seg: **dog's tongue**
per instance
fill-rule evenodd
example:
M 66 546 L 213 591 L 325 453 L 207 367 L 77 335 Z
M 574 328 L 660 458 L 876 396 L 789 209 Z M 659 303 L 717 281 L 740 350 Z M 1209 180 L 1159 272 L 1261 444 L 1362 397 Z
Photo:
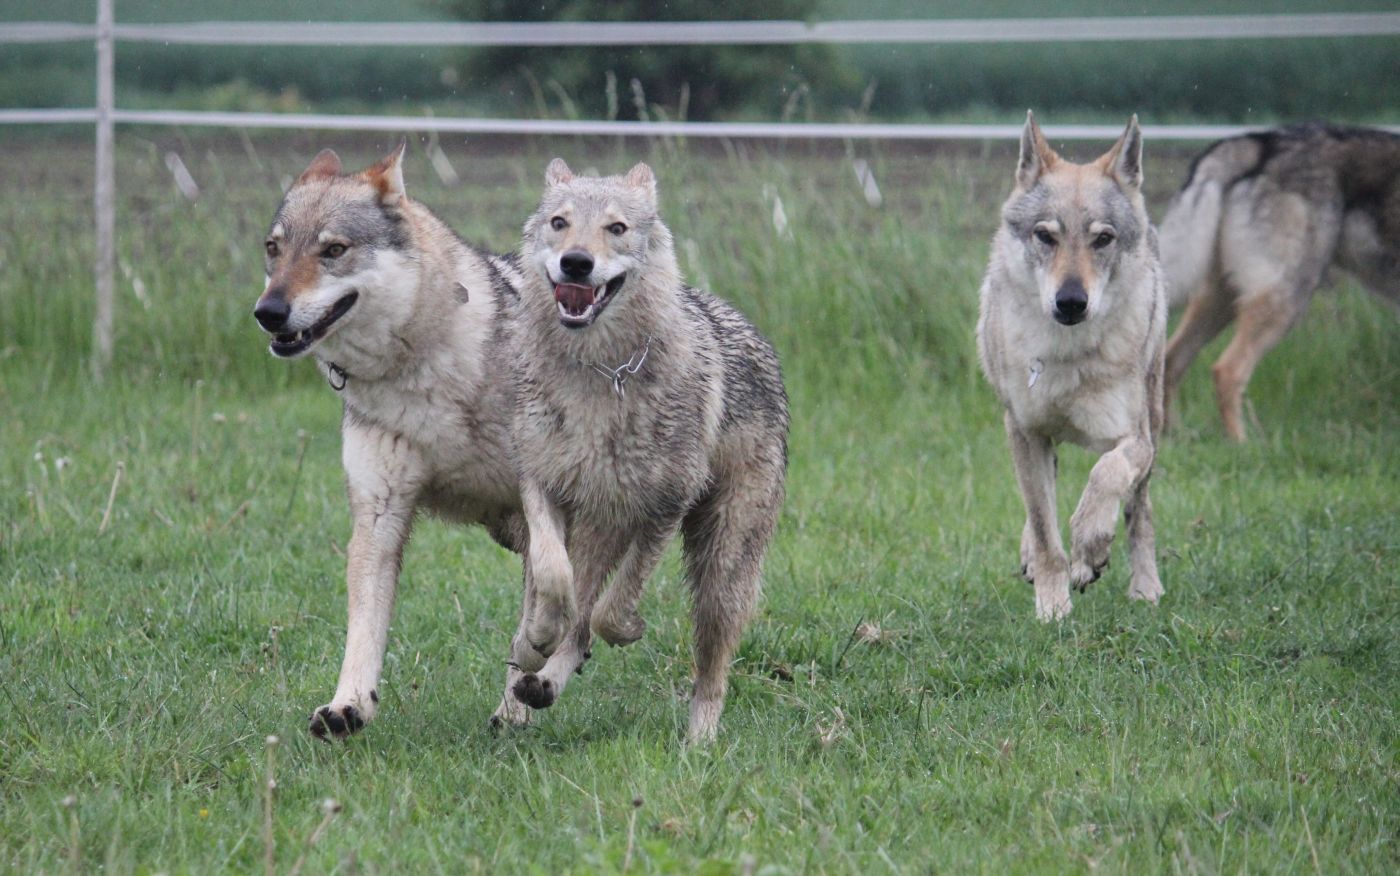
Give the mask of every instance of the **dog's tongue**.
M 557 284 L 554 288 L 554 292 L 557 302 L 561 303 L 570 313 L 581 314 L 595 301 L 595 287 L 572 284 Z

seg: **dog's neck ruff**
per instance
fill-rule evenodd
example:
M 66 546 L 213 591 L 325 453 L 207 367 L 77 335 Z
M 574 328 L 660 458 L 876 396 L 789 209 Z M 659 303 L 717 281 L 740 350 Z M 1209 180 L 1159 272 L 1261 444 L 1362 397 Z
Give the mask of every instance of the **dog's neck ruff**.
M 652 336 L 647 336 L 642 347 L 638 350 L 625 362 L 615 368 L 611 368 L 595 362 L 592 367 L 596 372 L 610 380 L 614 391 L 620 399 L 625 397 L 625 384 L 627 380 L 639 372 L 648 357 L 652 340 Z

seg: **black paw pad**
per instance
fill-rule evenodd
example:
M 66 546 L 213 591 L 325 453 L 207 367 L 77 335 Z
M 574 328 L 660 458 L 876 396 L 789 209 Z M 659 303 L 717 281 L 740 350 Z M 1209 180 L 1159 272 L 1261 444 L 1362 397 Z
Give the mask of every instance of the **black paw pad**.
M 355 706 L 347 706 L 341 711 L 334 710 L 329 707 L 321 707 L 310 718 L 309 731 L 318 738 L 326 740 L 330 737 L 345 738 L 364 727 L 365 722 Z
M 517 700 L 532 708 L 539 709 L 548 708 L 555 702 L 556 692 L 552 682 L 533 673 L 527 673 L 512 688 L 513 693 Z

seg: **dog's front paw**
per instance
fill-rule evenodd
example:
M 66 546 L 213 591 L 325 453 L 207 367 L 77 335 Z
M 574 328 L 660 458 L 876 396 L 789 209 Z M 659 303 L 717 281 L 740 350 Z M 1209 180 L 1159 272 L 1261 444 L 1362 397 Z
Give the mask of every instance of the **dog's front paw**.
M 1070 580 L 1073 587 L 1079 592 L 1084 592 L 1090 583 L 1097 581 L 1109 564 L 1110 550 L 1113 534 L 1111 530 L 1080 537 L 1076 535 L 1071 553 L 1070 564 Z
M 1062 585 L 1057 588 L 1043 588 L 1037 583 L 1035 597 L 1035 609 L 1037 619 L 1043 622 L 1048 622 L 1060 620 L 1068 616 L 1072 608 L 1072 602 L 1067 586 Z
M 623 647 L 637 641 L 643 637 L 647 627 L 646 622 L 633 607 L 622 608 L 606 595 L 593 610 L 590 621 L 592 631 L 609 644 L 618 647 Z
M 557 697 L 557 691 L 553 682 L 534 673 L 527 673 L 520 678 L 512 688 L 512 692 L 517 700 L 530 708 L 541 709 L 550 707 L 555 701 Z
M 1155 605 L 1164 593 L 1164 589 L 1157 574 L 1153 571 L 1152 573 L 1140 573 L 1132 576 L 1128 591 L 1128 598 L 1145 601 Z
M 373 716 L 353 703 L 332 703 L 316 709 L 309 718 L 309 730 L 311 734 L 324 741 L 329 741 L 333 738 L 344 739 L 361 730 Z
M 526 637 L 531 647 L 539 654 L 545 657 L 552 655 L 562 642 L 567 632 L 574 624 L 576 615 L 576 607 L 572 599 L 559 599 L 555 600 L 539 597 L 536 602 L 532 615 L 526 628 Z

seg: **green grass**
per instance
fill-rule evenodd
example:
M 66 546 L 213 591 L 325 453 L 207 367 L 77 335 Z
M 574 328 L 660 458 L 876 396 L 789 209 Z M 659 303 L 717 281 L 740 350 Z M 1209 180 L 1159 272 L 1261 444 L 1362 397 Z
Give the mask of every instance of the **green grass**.
M 1200 365 L 1153 479 L 1165 600 L 1158 609 L 1128 603 L 1123 555 L 1061 625 L 1034 622 L 1031 590 L 1015 575 L 1021 513 L 995 403 L 974 367 L 976 288 L 1012 162 L 1009 151 L 862 146 L 889 200 L 879 211 L 864 204 L 842 151 L 563 141 L 517 148 L 492 140 L 444 143 L 466 183 L 445 190 L 416 146 L 409 155 L 408 186 L 473 239 L 510 248 L 551 153 L 611 172 L 642 156 L 654 160 L 687 273 L 744 307 L 780 347 L 794 403 L 789 501 L 767 565 L 765 600 L 741 647 L 720 741 L 708 751 L 682 748 L 690 634 L 677 561 L 669 557 L 644 598 L 648 637 L 628 650 L 601 648 L 563 700 L 528 731 L 497 739 L 486 733 L 518 607 L 518 561 L 475 532 L 424 520 L 407 554 L 376 724 L 346 745 L 321 745 L 304 734 L 305 715 L 332 692 L 344 633 L 343 546 L 349 528 L 338 461 L 338 401 L 305 364 L 272 361 L 248 314 L 262 281 L 259 242 L 285 179 L 331 141 L 354 163 L 373 159 L 388 141 L 144 139 L 131 131 L 119 138 L 119 341 L 115 377 L 99 388 L 87 380 L 91 248 L 87 142 L 48 142 L 10 151 L 0 207 L 0 870 L 64 870 L 76 830 L 83 870 L 181 873 L 260 868 L 265 736 L 278 734 L 274 822 L 278 873 L 290 870 L 329 796 L 345 807 L 309 854 L 306 872 L 596 872 L 654 872 L 1394 872 L 1400 813 L 1398 570 L 1400 566 L 1400 331 L 1391 312 L 1346 282 L 1314 303 L 1306 323 L 1263 363 L 1251 387 L 1255 442 L 1241 449 L 1223 443 Z M 1188 156 L 1149 147 L 1150 197 L 1160 208 Z M 192 204 L 175 192 L 162 158 L 178 150 L 204 191 Z M 1066 452 L 1060 502 L 1067 518 L 1092 458 Z M 792 239 L 775 234 L 766 183 L 782 198 Z M 118 463 L 125 465 L 106 530 L 99 531 Z M 879 641 L 857 640 L 860 622 L 878 625 Z

